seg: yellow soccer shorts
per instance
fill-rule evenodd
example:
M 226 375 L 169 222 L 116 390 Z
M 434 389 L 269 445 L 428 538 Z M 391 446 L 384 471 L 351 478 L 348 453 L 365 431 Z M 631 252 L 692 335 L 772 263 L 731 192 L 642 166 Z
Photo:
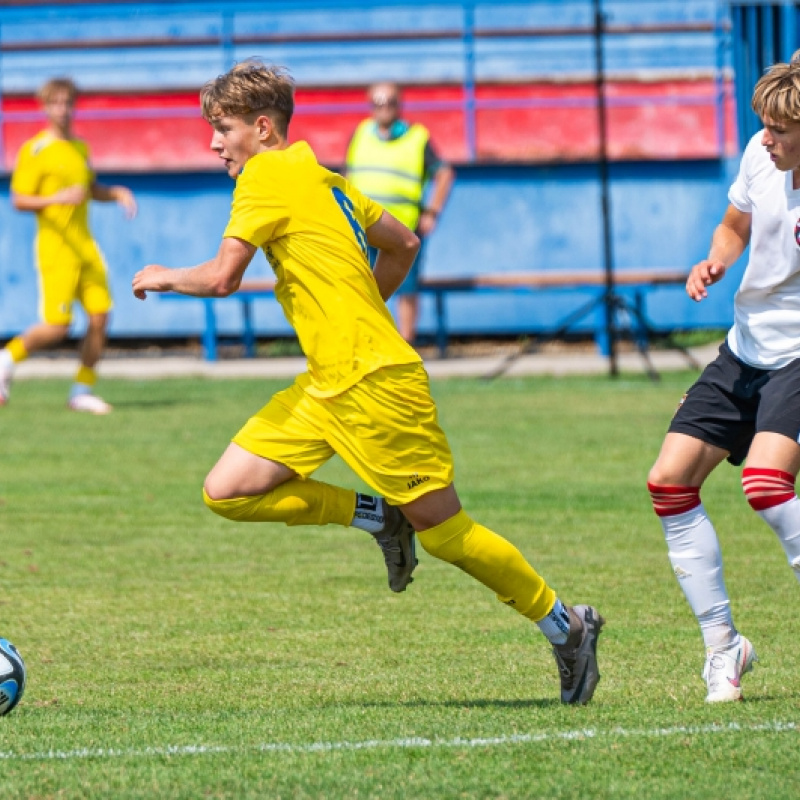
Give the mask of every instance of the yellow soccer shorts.
M 413 501 L 432 490 L 444 488 L 453 482 L 453 459 L 446 437 L 438 423 L 436 407 L 430 393 L 428 377 L 422 365 L 418 363 L 385 367 L 366 376 L 353 387 L 334 397 L 318 398 L 307 394 L 297 383 L 272 397 L 269 403 L 247 422 L 232 441 L 250 452 L 287 466 L 303 478 L 308 477 L 336 453 L 365 482 L 392 505 L 401 505 Z
M 79 260 L 73 256 L 65 257 L 63 247 L 58 257 L 53 257 L 44 252 L 38 253 L 38 262 L 40 297 L 39 317 L 43 322 L 55 325 L 68 325 L 72 319 L 72 308 L 75 301 L 80 302 L 87 315 L 104 314 L 111 310 L 113 304 L 110 292 L 106 265 L 102 256 L 97 248 L 89 249 L 84 258 Z

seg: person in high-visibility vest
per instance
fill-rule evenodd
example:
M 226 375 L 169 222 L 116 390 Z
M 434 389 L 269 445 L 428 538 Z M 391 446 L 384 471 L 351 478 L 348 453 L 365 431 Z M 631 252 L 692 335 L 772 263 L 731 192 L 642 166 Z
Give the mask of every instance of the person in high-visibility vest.
M 454 178 L 453 168 L 441 159 L 430 141 L 429 131 L 421 123 L 411 123 L 401 118 L 401 90 L 396 83 L 382 82 L 369 87 L 368 95 L 373 111 L 371 116 L 360 123 L 349 143 L 346 160 L 346 173 L 348 180 L 367 196 L 378 202 L 395 217 L 416 233 L 422 242 L 433 232 L 450 193 Z M 402 337 L 411 344 L 415 341 L 418 315 L 418 289 L 422 248 L 407 278 L 397 292 L 397 324 Z

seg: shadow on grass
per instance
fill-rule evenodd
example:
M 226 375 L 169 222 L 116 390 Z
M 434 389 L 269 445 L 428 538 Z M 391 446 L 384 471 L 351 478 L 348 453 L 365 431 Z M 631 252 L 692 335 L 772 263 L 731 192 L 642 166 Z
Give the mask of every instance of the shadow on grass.
M 159 399 L 114 400 L 113 405 L 114 409 L 129 409 L 146 408 L 150 409 L 155 408 L 165 408 L 174 407 L 179 405 L 183 406 L 190 405 L 192 401 L 187 401 L 179 398 L 171 399 Z
M 446 708 L 475 709 L 494 708 L 503 709 L 550 708 L 563 706 L 559 700 L 550 698 L 541 699 L 520 700 L 484 699 L 435 701 L 427 700 L 356 702 L 338 702 L 334 705 L 340 706 L 344 705 L 357 706 L 363 708 L 390 708 L 394 707 L 417 708 L 439 707 Z

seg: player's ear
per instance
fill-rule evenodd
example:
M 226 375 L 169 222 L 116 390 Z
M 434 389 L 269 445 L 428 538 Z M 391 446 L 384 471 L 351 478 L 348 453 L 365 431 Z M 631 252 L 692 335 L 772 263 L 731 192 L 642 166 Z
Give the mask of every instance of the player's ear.
M 269 140 L 273 132 L 273 124 L 271 120 L 267 115 L 261 114 L 257 118 L 255 122 L 256 130 L 260 141 L 265 142 Z

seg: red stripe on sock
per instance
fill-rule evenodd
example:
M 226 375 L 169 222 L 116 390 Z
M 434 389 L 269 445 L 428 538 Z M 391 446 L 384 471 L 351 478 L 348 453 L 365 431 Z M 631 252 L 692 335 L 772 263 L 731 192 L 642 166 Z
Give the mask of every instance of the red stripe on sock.
M 684 513 L 693 509 L 700 505 L 700 487 L 686 486 L 661 486 L 647 482 L 656 515 L 661 517 L 672 516 Z
M 758 511 L 773 507 L 787 502 L 795 497 L 795 477 L 790 473 L 775 469 L 748 467 L 743 470 L 742 477 L 742 484 L 747 501 L 754 510 Z

